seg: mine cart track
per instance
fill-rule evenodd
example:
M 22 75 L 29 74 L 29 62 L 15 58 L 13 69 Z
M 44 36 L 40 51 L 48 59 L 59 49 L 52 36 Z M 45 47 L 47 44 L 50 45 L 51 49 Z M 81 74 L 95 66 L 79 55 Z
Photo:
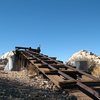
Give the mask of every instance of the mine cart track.
M 33 66 L 35 71 L 35 72 L 40 73 L 41 73 L 51 81 L 59 88 L 64 89 L 78 89 L 80 90 L 87 95 L 93 99 L 98 100 L 100 99 L 100 79 L 93 76 L 89 74 L 79 70 L 69 65 L 65 65 L 62 61 L 59 61 L 55 58 L 57 57 L 48 57 L 48 56 L 41 53 L 36 49 L 27 48 L 23 47 L 16 47 L 16 56 L 18 60 L 19 65 L 22 67 L 24 66 L 24 67 L 28 68 L 31 63 L 32 68 Z

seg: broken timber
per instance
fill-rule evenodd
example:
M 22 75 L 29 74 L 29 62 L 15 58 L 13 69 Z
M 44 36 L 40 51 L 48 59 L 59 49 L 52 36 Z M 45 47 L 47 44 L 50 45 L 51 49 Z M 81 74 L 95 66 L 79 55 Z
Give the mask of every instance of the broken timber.
M 98 100 L 100 99 L 100 79 L 93 76 L 89 74 L 74 68 L 75 67 L 72 67 L 68 65 L 63 64 L 61 61 L 56 60 L 56 57 L 48 57 L 47 55 L 41 54 L 38 50 L 38 49 L 27 48 L 25 47 L 16 47 L 16 56 L 18 60 L 18 64 L 22 67 L 24 67 L 29 68 L 27 67 L 31 64 L 34 70 L 35 70 L 40 73 L 41 73 L 53 82 L 58 88 L 67 89 L 72 89 L 77 88 L 87 95 L 93 99 Z

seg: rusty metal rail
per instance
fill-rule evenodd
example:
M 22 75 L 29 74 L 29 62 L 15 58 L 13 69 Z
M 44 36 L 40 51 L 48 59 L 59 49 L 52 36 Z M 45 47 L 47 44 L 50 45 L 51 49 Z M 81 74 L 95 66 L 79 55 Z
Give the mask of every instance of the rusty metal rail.
M 63 62 L 61 61 L 56 60 L 56 57 L 48 57 L 47 55 L 41 54 L 39 51 L 41 50 L 28 48 L 22 47 L 16 47 L 16 55 L 18 62 L 19 66 L 28 68 L 29 69 L 34 71 L 39 74 L 40 73 L 41 73 L 53 82 L 58 88 L 67 89 L 74 89 L 76 88 L 80 90 L 93 99 L 98 100 L 100 99 L 100 79 L 93 76 L 89 74 L 76 69 L 68 65 L 63 64 Z M 30 67 L 31 65 L 31 69 Z

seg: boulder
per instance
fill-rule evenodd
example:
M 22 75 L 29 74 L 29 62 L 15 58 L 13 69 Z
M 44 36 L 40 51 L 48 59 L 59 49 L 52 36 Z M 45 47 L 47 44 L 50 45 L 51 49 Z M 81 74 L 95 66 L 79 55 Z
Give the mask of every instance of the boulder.
M 93 75 L 97 77 L 100 77 L 100 56 L 98 56 L 95 54 L 91 52 L 89 52 L 85 50 L 80 50 L 80 51 L 75 53 L 69 58 L 68 62 L 65 62 L 68 64 L 74 66 L 75 66 L 77 67 L 75 68 L 82 69 L 80 68 L 82 60 L 83 62 L 87 61 L 87 66 L 82 66 L 84 67 L 88 67 L 83 69 L 88 69 L 88 73 L 89 72 Z M 81 62 L 78 64 L 76 64 L 76 62 Z

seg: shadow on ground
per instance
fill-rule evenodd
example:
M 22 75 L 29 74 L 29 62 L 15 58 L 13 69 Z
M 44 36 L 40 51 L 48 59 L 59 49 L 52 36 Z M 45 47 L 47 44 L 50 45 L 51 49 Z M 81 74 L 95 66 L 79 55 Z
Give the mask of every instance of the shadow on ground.
M 0 78 L 0 100 L 75 100 L 73 99 L 67 99 L 67 96 L 61 92 L 59 91 L 54 91 L 43 89 L 38 89 L 31 86 L 27 85 L 23 83 L 20 83 L 16 81 Z

